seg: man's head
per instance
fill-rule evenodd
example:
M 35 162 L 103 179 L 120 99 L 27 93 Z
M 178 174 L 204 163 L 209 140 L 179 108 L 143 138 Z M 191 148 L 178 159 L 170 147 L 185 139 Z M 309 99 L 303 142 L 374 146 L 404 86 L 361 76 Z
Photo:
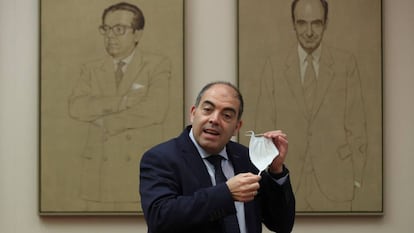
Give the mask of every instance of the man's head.
M 292 18 L 295 32 L 299 43 L 304 50 L 309 54 L 318 48 L 323 38 L 323 35 L 327 25 L 328 3 L 324 0 L 293 0 L 291 7 Z
M 104 41 L 106 50 L 108 54 L 117 59 L 122 59 L 130 55 L 138 43 L 142 35 L 145 24 L 145 19 L 141 10 L 137 6 L 124 2 L 112 5 L 105 9 L 102 15 L 102 24 L 99 28 L 100 32 L 104 35 Z
M 197 97 L 195 104 L 191 109 L 190 119 L 192 123 L 193 133 L 196 140 L 200 146 L 210 154 L 219 153 L 230 140 L 232 136 L 235 136 L 242 124 L 241 118 L 244 104 L 242 95 L 236 87 L 230 83 L 226 82 L 214 82 L 206 85 L 200 92 Z

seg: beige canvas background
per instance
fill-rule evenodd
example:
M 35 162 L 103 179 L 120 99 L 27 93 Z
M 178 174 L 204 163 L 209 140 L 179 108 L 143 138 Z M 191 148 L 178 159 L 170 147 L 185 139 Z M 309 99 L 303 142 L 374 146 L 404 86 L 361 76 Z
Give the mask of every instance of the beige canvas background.
M 80 168 L 80 157 L 87 134 L 88 124 L 71 119 L 68 114 L 68 97 L 80 74 L 80 66 L 84 63 L 105 56 L 105 50 L 103 44 L 103 37 L 99 34 L 98 27 L 101 23 L 101 16 L 104 9 L 110 5 L 119 2 L 114 0 L 41 0 L 40 27 L 41 32 L 40 49 L 40 109 L 40 195 L 41 211 L 62 213 L 69 212 L 82 212 L 86 204 L 79 198 Z M 164 135 L 165 139 L 175 136 L 182 130 L 184 123 L 183 109 L 184 105 L 184 75 L 183 71 L 184 53 L 184 31 L 183 12 L 184 8 L 182 0 L 130 0 L 129 2 L 140 7 L 144 14 L 146 22 L 143 37 L 138 46 L 152 52 L 168 56 L 172 62 L 171 89 L 171 96 L 166 95 L 164 100 L 172 102 L 165 124 Z
M 382 65 L 381 24 L 381 0 L 371 0 L 361 1 L 357 0 L 337 1 L 329 1 L 328 25 L 324 35 L 323 43 L 346 50 L 355 56 L 359 70 L 366 113 L 368 142 L 367 160 L 364 179 L 364 185 L 354 201 L 353 212 L 378 213 L 382 212 L 383 193 L 382 188 Z M 246 112 L 244 116 L 244 130 L 254 130 L 254 126 L 256 110 L 255 106 L 258 94 L 259 77 L 264 64 L 264 58 L 272 54 L 285 54 L 286 50 L 297 44 L 291 17 L 290 1 L 280 0 L 238 0 L 238 41 L 239 45 L 238 58 L 239 86 L 245 98 Z M 240 141 L 248 146 L 248 137 L 241 136 Z

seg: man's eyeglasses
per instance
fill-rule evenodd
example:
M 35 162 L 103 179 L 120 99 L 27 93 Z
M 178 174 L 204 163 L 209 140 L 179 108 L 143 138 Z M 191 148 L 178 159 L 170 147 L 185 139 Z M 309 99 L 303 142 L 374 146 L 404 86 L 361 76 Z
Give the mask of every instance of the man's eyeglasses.
M 108 35 L 110 31 L 116 36 L 120 36 L 125 34 L 127 29 L 131 28 L 132 30 L 132 27 L 128 25 L 124 25 L 119 24 L 112 26 L 113 27 L 107 25 L 103 25 L 99 26 L 99 32 L 103 35 Z

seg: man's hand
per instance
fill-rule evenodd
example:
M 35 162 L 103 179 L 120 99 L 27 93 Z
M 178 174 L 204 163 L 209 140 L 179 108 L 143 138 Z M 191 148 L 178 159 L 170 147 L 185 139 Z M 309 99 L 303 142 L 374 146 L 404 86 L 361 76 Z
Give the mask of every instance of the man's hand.
M 262 177 L 251 173 L 241 173 L 229 179 L 226 183 L 230 190 L 235 201 L 244 202 L 252 201 L 257 194 L 258 190 L 260 187 L 259 182 L 261 178 Z
M 278 148 L 279 152 L 279 156 L 276 157 L 272 162 L 269 168 L 271 173 L 277 174 L 283 172 L 283 164 L 286 158 L 286 157 L 288 150 L 288 144 L 287 135 L 280 130 L 275 130 L 277 131 L 270 131 L 263 134 L 264 137 L 272 139 L 274 145 Z

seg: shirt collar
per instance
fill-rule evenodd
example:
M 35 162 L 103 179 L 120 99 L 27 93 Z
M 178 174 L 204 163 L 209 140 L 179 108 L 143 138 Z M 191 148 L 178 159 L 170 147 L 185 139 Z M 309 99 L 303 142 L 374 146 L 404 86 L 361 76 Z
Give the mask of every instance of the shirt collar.
M 300 61 L 302 65 L 306 62 L 306 58 L 308 55 L 308 53 L 304 50 L 300 44 L 298 44 L 298 53 Z M 314 62 L 319 63 L 320 55 L 321 57 L 322 48 L 322 44 L 320 44 L 317 49 L 313 51 L 311 55 L 312 55 L 313 59 Z
M 117 65 L 120 61 L 122 61 L 126 64 L 124 65 L 128 65 L 131 61 L 134 56 L 135 52 L 135 48 L 132 53 L 127 57 L 123 59 L 114 59 L 113 62 L 116 67 Z

